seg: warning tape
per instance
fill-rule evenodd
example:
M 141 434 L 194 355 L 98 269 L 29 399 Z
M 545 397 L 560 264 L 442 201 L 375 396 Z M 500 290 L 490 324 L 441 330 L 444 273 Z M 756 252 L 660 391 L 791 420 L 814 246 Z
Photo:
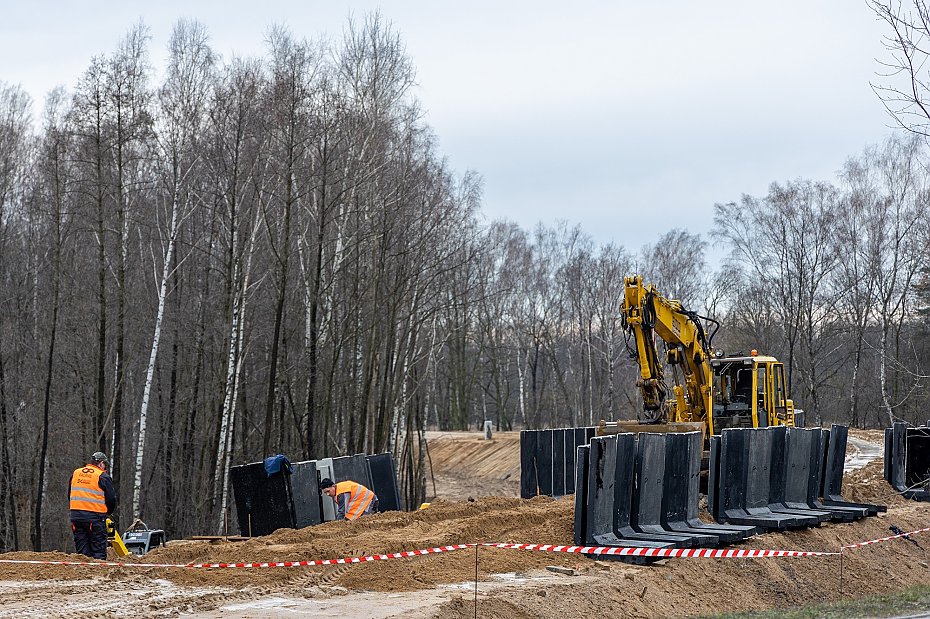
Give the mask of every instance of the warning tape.
M 361 563 L 447 552 L 475 547 L 475 544 L 459 544 L 411 551 L 407 551 L 384 554 L 322 560 L 269 562 L 231 563 L 199 563 L 177 564 L 149 563 L 132 563 L 101 561 L 92 562 L 25 560 L 0 559 L 0 564 L 35 564 L 39 565 L 92 566 L 128 567 L 147 568 L 256 568 L 279 567 L 298 567 Z
M 780 550 L 726 549 L 695 548 L 690 549 L 672 548 L 665 548 L 582 546 L 571 546 L 505 543 L 484 544 L 482 545 L 500 548 L 570 553 L 603 555 L 671 558 L 685 557 L 692 558 L 751 558 L 784 557 L 833 556 L 841 554 L 838 552 L 827 552 Z
M 671 558 L 747 558 L 837 556 L 845 551 L 900 538 L 905 538 L 922 533 L 930 532 L 930 527 L 867 541 L 842 546 L 840 551 L 810 551 L 731 549 L 710 549 L 706 548 L 688 549 L 602 546 L 579 546 L 503 543 L 486 543 L 481 545 L 500 548 L 601 555 L 628 556 Z
M 882 542 L 900 538 L 906 538 L 912 535 L 923 533 L 930 531 L 930 527 L 929 527 L 898 534 L 891 536 L 876 539 L 842 546 L 842 549 L 853 549 Z
M 103 561 L 65 561 L 0 559 L 0 564 L 19 564 L 73 566 L 100 566 L 134 568 L 251 568 L 296 567 L 353 564 L 450 552 L 479 546 L 507 549 L 599 555 L 669 558 L 755 558 L 836 556 L 845 551 L 930 531 L 929 527 L 900 534 L 842 546 L 840 551 L 761 550 L 757 549 L 661 548 L 602 546 L 584 546 L 516 543 L 469 543 L 382 554 L 322 560 L 268 562 L 204 563 L 171 564 L 165 563 L 134 563 Z

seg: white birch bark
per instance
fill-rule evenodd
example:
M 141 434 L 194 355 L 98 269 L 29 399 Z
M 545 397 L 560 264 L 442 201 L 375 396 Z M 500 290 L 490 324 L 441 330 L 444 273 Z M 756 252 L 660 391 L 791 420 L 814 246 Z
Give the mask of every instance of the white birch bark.
M 217 506 L 221 495 L 220 488 L 223 464 L 226 460 L 226 451 L 228 447 L 228 435 L 231 431 L 230 427 L 230 411 L 232 404 L 232 388 L 235 371 L 237 354 L 240 314 L 242 307 L 240 296 L 242 290 L 238 289 L 234 296 L 227 356 L 227 363 L 220 431 L 217 454 L 217 465 L 214 472 L 213 493 L 213 505 Z M 237 258 L 234 262 L 233 277 L 236 282 L 239 278 L 239 262 Z M 233 249 L 235 252 L 237 243 L 234 235 L 233 244 Z
M 158 304 L 151 351 L 146 373 L 144 388 L 139 417 L 133 487 L 132 510 L 133 518 L 141 518 L 140 510 L 143 466 L 149 400 L 160 340 L 161 330 L 168 287 L 175 243 L 178 234 L 179 224 L 177 192 L 172 201 L 172 211 L 168 245 L 164 258 L 163 269 L 158 296 Z
M 249 286 L 252 260 L 259 224 L 261 209 L 256 208 L 255 220 L 252 226 L 245 266 L 242 275 L 242 281 L 235 295 L 231 324 L 223 407 L 221 417 L 221 424 L 213 488 L 213 503 L 215 507 L 219 504 L 217 528 L 222 527 L 227 515 L 229 488 L 229 471 L 233 446 L 233 435 L 240 374 L 243 354 L 242 345 L 244 315 Z M 234 267 L 234 276 L 238 279 L 240 266 L 238 258 Z
M 879 365 L 880 387 L 882 402 L 882 407 L 887 419 L 889 426 L 892 426 L 895 420 L 893 408 L 888 396 L 887 373 L 887 357 L 886 353 L 887 347 L 887 335 L 888 329 L 887 324 L 883 324 L 879 348 Z M 882 321 L 886 320 L 884 316 Z

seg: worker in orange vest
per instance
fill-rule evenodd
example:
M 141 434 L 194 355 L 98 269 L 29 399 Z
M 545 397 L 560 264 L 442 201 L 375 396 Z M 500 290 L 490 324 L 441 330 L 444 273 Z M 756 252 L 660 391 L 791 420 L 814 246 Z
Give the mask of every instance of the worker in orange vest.
M 70 518 L 74 541 L 77 552 L 93 558 L 106 560 L 107 537 L 105 521 L 108 515 L 113 512 L 116 506 L 116 494 L 112 479 L 108 471 L 108 458 L 103 452 L 96 452 L 92 455 L 89 463 L 73 471 L 70 484 Z
M 362 515 L 377 511 L 378 499 L 375 493 L 363 485 L 350 480 L 334 483 L 330 478 L 323 478 L 319 484 L 322 492 L 336 501 L 337 520 L 345 519 L 351 521 L 356 519 Z

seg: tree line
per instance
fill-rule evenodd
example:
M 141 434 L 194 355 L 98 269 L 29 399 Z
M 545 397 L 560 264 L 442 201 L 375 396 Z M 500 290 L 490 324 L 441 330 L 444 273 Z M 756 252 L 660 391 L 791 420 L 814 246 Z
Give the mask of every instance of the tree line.
M 636 250 L 596 242 L 579 227 L 563 223 L 526 230 L 508 221 L 483 220 L 480 176 L 450 170 L 414 96 L 415 69 L 398 34 L 377 13 L 347 24 L 340 41 L 310 41 L 274 27 L 262 58 L 218 58 L 202 23 L 180 20 L 173 30 L 161 79 L 156 83 L 144 25 L 133 26 L 114 51 L 95 58 L 70 91 L 55 89 L 33 119 L 31 99 L 18 87 L 0 83 L 0 550 L 68 548 L 66 487 L 71 470 L 98 449 L 108 453 L 120 499 L 119 524 L 140 518 L 175 537 L 234 528 L 229 468 L 280 452 L 295 460 L 365 452 L 394 454 L 405 504 L 416 505 L 428 496 L 427 428 L 468 429 L 489 418 L 501 429 L 588 425 L 603 419 L 635 418 L 641 405 L 618 310 L 625 276 L 637 272 L 689 306 L 724 323 L 715 345 L 730 350 L 757 348 L 787 362 L 793 397 L 815 423 L 883 424 L 892 418 L 920 421 L 926 399 L 927 223 L 925 153 L 918 141 L 898 136 L 851 159 L 835 182 L 793 181 L 773 184 L 768 194 L 715 206 L 713 239 L 677 229 Z M 725 249 L 728 261 L 708 271 L 706 257 L 709 241 Z

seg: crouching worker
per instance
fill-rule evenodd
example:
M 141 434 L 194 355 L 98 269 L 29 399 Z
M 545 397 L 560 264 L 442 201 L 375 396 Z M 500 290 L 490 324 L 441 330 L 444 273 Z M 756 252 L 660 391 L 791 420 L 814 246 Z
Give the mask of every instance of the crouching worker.
M 344 481 L 337 483 L 328 478 L 323 478 L 320 483 L 321 491 L 335 501 L 337 510 L 336 519 L 340 520 L 344 519 L 351 521 L 362 515 L 377 511 L 378 499 L 374 492 L 363 485 L 353 481 Z
M 70 518 L 76 551 L 89 557 L 105 560 L 108 541 L 105 522 L 108 514 L 113 512 L 116 506 L 116 495 L 112 479 L 108 472 L 108 461 L 106 455 L 101 452 L 94 452 L 88 464 L 75 470 L 72 475 L 70 486 Z

